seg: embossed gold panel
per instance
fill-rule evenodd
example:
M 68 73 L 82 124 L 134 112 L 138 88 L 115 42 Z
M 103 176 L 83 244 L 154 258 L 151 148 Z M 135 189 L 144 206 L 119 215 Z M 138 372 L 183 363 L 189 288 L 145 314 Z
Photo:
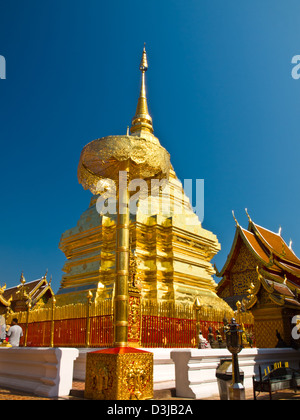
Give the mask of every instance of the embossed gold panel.
M 97 400 L 141 400 L 153 398 L 153 354 L 140 350 L 127 347 L 121 347 L 119 348 L 107 349 L 89 353 L 87 355 L 86 370 L 85 393 L 85 398 Z

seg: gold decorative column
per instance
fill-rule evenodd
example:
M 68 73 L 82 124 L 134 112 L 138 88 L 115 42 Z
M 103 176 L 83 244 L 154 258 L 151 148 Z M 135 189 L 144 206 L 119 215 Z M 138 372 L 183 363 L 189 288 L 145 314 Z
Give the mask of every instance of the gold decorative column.
M 199 342 L 200 326 L 200 315 L 201 303 L 199 299 L 200 298 L 196 298 L 194 304 L 194 309 L 196 313 L 196 347 L 199 348 L 200 340 Z
M 24 338 L 24 347 L 27 347 L 28 332 L 29 324 L 29 319 L 31 307 L 32 305 L 31 306 L 31 302 L 30 299 L 27 303 L 27 307 L 26 320 L 25 337 Z
M 91 302 L 93 295 L 90 289 L 87 295 L 87 309 L 86 326 L 86 347 L 89 347 L 90 345 L 90 323 L 91 325 L 90 318 Z
M 148 352 L 128 347 L 129 295 L 128 291 L 130 250 L 129 245 L 129 228 L 130 220 L 128 183 L 134 179 L 144 180 L 148 186 L 151 179 L 168 179 L 170 167 L 170 155 L 153 136 L 152 120 L 148 113 L 146 95 L 145 76 L 148 66 L 145 47 L 144 47 L 140 69 L 142 76 L 141 89 L 135 116 L 132 121 L 131 135 L 111 136 L 98 139 L 86 145 L 82 151 L 78 168 L 78 179 L 85 189 L 89 189 L 94 194 L 113 193 L 117 190 L 117 232 L 116 255 L 116 273 L 114 293 L 114 342 L 115 348 L 87 354 L 87 368 L 85 394 L 87 398 L 100 399 L 143 399 L 152 397 L 153 389 L 153 355 Z M 111 214 L 112 219 L 116 216 Z
M 129 255 L 130 251 L 129 246 L 129 225 L 130 221 L 129 210 L 129 195 L 128 186 L 129 162 L 125 161 L 122 166 L 123 171 L 120 171 L 118 194 L 118 204 L 119 210 L 117 216 L 117 234 L 116 257 L 116 278 L 114 304 L 114 343 L 116 347 L 126 347 L 128 343 L 128 322 L 129 300 L 128 288 L 129 270 Z
M 50 347 L 54 348 L 54 335 L 55 317 L 55 308 L 56 300 L 54 296 L 53 295 L 52 301 L 51 318 L 51 330 L 50 343 Z

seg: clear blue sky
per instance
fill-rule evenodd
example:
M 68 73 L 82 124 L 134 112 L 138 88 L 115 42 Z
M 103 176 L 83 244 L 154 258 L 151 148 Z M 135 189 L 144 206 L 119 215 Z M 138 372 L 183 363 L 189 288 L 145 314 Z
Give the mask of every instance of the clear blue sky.
M 203 226 L 216 234 L 223 248 L 214 260 L 220 270 L 229 252 L 236 227 L 231 214 L 233 208 L 241 225 L 247 227 L 246 206 L 255 222 L 275 231 L 282 225 L 282 234 L 287 242 L 292 238 L 294 251 L 300 256 L 299 192 L 300 110 L 300 81 L 291 77 L 292 57 L 300 53 L 300 0 L 278 1 L 262 0 L 185 0 L 124 1 L 80 0 L 17 0 L 1 3 L 0 26 L 0 54 L 7 59 L 7 80 L 0 80 L 1 185 L 0 230 L 0 285 L 17 285 L 22 269 L 28 281 L 42 276 L 47 268 L 53 276 L 54 291 L 59 288 L 65 256 L 58 248 L 61 233 L 75 225 L 83 211 L 88 207 L 91 194 L 78 184 L 76 172 L 81 149 L 93 139 L 113 134 L 125 134 L 136 108 L 140 79 L 138 67 L 144 42 L 147 46 L 149 69 L 147 76 L 148 101 L 156 135 L 171 154 L 172 163 L 179 178 L 205 179 L 205 214 Z

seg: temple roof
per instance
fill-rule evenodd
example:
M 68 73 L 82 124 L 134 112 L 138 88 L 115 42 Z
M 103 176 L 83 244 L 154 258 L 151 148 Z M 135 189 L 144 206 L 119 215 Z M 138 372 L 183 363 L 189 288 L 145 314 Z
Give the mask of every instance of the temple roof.
M 11 302 L 22 300 L 29 301 L 34 305 L 42 296 L 48 293 L 50 297 L 55 295 L 51 287 L 51 279 L 48 283 L 46 275 L 36 280 L 27 283 L 22 272 L 19 286 L 8 288 L 4 287 L 0 288 L 0 302 L 5 306 L 10 306 Z
M 286 243 L 279 233 L 273 232 L 254 223 L 250 220 L 249 224 L 248 229 L 256 235 L 263 243 L 267 247 L 269 251 L 276 255 L 282 261 L 294 264 L 300 269 L 300 260 L 295 254 L 291 248 Z
M 223 277 L 226 271 L 228 271 L 234 262 L 235 257 L 241 241 L 244 243 L 253 255 L 260 263 L 264 267 L 272 271 L 284 274 L 284 273 L 289 274 L 300 279 L 300 260 L 293 251 L 287 244 L 281 236 L 280 233 L 276 233 L 258 225 L 253 222 L 248 215 L 249 219 L 249 224 L 247 230 L 241 227 L 236 220 L 236 232 L 230 252 L 224 266 L 220 272 L 216 272 L 218 277 Z
M 235 217 L 236 225 L 236 230 L 235 235 L 231 249 L 223 268 L 219 273 L 216 268 L 217 276 L 222 278 L 218 285 L 218 291 L 223 290 L 230 282 L 228 275 L 234 265 L 242 244 L 245 245 L 253 257 L 260 277 L 260 283 L 269 293 L 271 298 L 278 304 L 285 304 L 299 307 L 298 296 L 300 293 L 300 260 L 284 240 L 279 232 L 276 233 L 254 223 L 246 210 L 249 221 L 248 230 L 241 227 Z M 253 301 L 253 305 L 258 289 L 254 292 L 252 290 Z

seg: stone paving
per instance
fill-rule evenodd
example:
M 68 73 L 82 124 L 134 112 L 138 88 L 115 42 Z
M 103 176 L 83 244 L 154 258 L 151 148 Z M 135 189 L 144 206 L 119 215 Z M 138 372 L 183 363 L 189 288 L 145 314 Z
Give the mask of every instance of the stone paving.
M 46 398 L 34 396 L 21 391 L 18 391 L 10 389 L 5 389 L 1 387 L 0 390 L 0 400 L 50 400 L 50 398 Z
M 11 389 L 0 388 L 0 400 L 84 400 L 84 382 L 77 381 L 79 382 L 73 382 L 73 386 L 70 395 L 62 397 L 56 398 L 47 398 L 35 396 L 24 392 Z M 175 389 L 165 390 L 155 391 L 153 400 L 158 401 L 164 401 L 168 400 L 173 401 L 177 401 L 181 400 L 188 401 L 187 399 L 176 397 L 175 393 Z M 273 400 L 300 400 L 300 390 L 296 393 L 292 390 L 283 390 L 272 394 Z M 269 400 L 269 393 L 262 393 L 257 396 L 257 400 Z M 253 393 L 252 389 L 246 389 L 246 400 L 253 400 Z M 205 398 L 202 400 L 220 400 L 219 395 L 216 395 L 209 398 Z

